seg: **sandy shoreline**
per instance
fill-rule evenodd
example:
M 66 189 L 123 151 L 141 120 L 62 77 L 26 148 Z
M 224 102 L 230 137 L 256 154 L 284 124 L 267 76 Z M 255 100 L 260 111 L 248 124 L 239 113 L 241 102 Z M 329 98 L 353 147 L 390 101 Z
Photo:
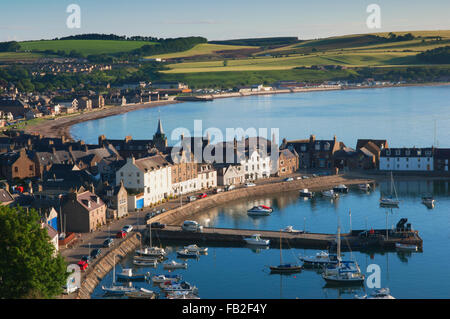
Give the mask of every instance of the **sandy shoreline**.
M 37 133 L 47 137 L 59 137 L 63 136 L 69 139 L 73 139 L 70 133 L 70 130 L 73 125 L 84 122 L 104 118 L 146 108 L 150 108 L 178 103 L 184 103 L 184 101 L 168 100 L 170 101 L 157 101 L 149 103 L 121 106 L 112 106 L 102 109 L 88 112 L 71 116 L 67 116 L 60 118 L 47 120 L 32 126 L 28 127 L 24 130 L 28 133 Z M 286 90 L 262 91 L 258 92 L 238 93 L 230 93 L 211 95 L 215 98 L 243 97 L 257 95 L 265 95 L 280 94 L 313 92 L 339 90 L 368 89 L 375 88 L 410 87 L 439 86 L 450 85 L 449 81 L 441 83 L 407 84 L 384 86 L 360 87 L 338 88 L 332 87 Z

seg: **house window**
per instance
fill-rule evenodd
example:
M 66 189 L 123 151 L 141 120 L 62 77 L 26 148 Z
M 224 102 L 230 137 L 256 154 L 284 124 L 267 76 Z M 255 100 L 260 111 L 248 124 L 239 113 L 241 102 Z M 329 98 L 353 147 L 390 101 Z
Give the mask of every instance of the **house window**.
M 419 149 L 417 152 L 418 157 L 419 156 L 421 156 L 421 151 Z
M 301 151 L 306 151 L 306 146 L 304 145 L 301 146 Z
M 389 156 L 391 155 L 391 151 L 390 150 L 386 150 L 386 155 L 390 155 Z
M 399 156 L 401 153 L 401 151 L 400 150 L 396 150 L 395 153 L 395 155 Z
M 14 167 L 14 170 L 17 174 L 18 170 L 19 172 L 18 167 Z
M 410 156 L 410 150 L 406 150 L 405 153 L 406 156 Z
M 315 146 L 316 151 L 317 150 L 320 150 L 320 145 L 318 142 Z

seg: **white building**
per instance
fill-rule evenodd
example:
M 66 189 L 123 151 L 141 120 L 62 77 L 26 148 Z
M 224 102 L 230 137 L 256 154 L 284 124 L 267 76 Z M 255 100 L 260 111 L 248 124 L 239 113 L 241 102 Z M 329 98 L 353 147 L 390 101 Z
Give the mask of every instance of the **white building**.
M 124 185 L 128 192 L 129 210 L 138 209 L 157 203 L 166 198 L 172 193 L 171 172 L 171 165 L 160 155 L 156 155 L 139 159 L 128 158 L 127 163 L 116 172 L 116 186 L 120 185 L 120 181 L 123 180 Z
M 213 188 L 217 187 L 217 171 L 213 168 L 211 164 L 199 164 L 198 167 L 198 182 L 201 190 L 202 189 L 206 189 Z
M 433 148 L 386 148 L 381 151 L 379 166 L 379 170 L 400 171 L 434 171 L 433 156 Z
M 245 159 L 241 160 L 240 164 L 244 167 L 245 179 L 248 180 L 256 180 L 262 178 L 266 178 L 270 177 L 271 171 L 271 160 L 270 155 L 258 149 L 254 149 L 246 152 Z

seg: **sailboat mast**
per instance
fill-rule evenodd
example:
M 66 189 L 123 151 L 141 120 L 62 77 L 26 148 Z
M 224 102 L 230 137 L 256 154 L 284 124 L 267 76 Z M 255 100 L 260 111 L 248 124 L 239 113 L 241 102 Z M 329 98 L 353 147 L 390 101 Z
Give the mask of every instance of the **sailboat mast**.
M 340 254 L 341 256 L 341 248 L 340 231 L 340 225 L 338 225 L 337 243 L 337 253 L 338 265 L 340 265 L 340 261 L 341 259 Z
M 282 243 L 281 230 L 280 233 L 280 265 L 284 264 L 282 262 Z

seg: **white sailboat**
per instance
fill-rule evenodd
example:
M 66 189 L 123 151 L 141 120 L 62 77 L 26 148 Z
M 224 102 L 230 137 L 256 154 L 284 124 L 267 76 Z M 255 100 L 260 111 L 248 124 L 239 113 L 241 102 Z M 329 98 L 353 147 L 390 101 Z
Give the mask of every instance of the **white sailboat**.
M 386 207 L 397 207 L 399 206 L 399 202 L 395 187 L 395 183 L 394 185 L 392 170 L 391 173 L 391 179 L 390 183 L 391 189 L 390 196 L 385 196 L 381 195 L 380 200 L 380 205 Z M 395 200 L 393 197 L 393 192 L 395 195 Z
M 136 288 L 131 286 L 131 285 L 127 287 L 126 286 L 116 285 L 115 280 L 115 254 L 113 257 L 113 265 L 114 263 L 113 270 L 113 278 L 112 285 L 108 287 L 102 286 L 102 290 L 105 291 L 106 294 L 111 295 L 121 296 L 127 294 L 125 293 L 134 292 L 138 290 Z
M 150 244 L 149 247 L 146 247 L 142 249 L 138 249 L 136 250 L 136 254 L 140 256 L 159 257 L 163 257 L 167 255 L 167 252 L 162 247 L 152 246 L 152 232 L 151 234 L 152 229 L 153 228 L 149 227 L 149 240 Z

